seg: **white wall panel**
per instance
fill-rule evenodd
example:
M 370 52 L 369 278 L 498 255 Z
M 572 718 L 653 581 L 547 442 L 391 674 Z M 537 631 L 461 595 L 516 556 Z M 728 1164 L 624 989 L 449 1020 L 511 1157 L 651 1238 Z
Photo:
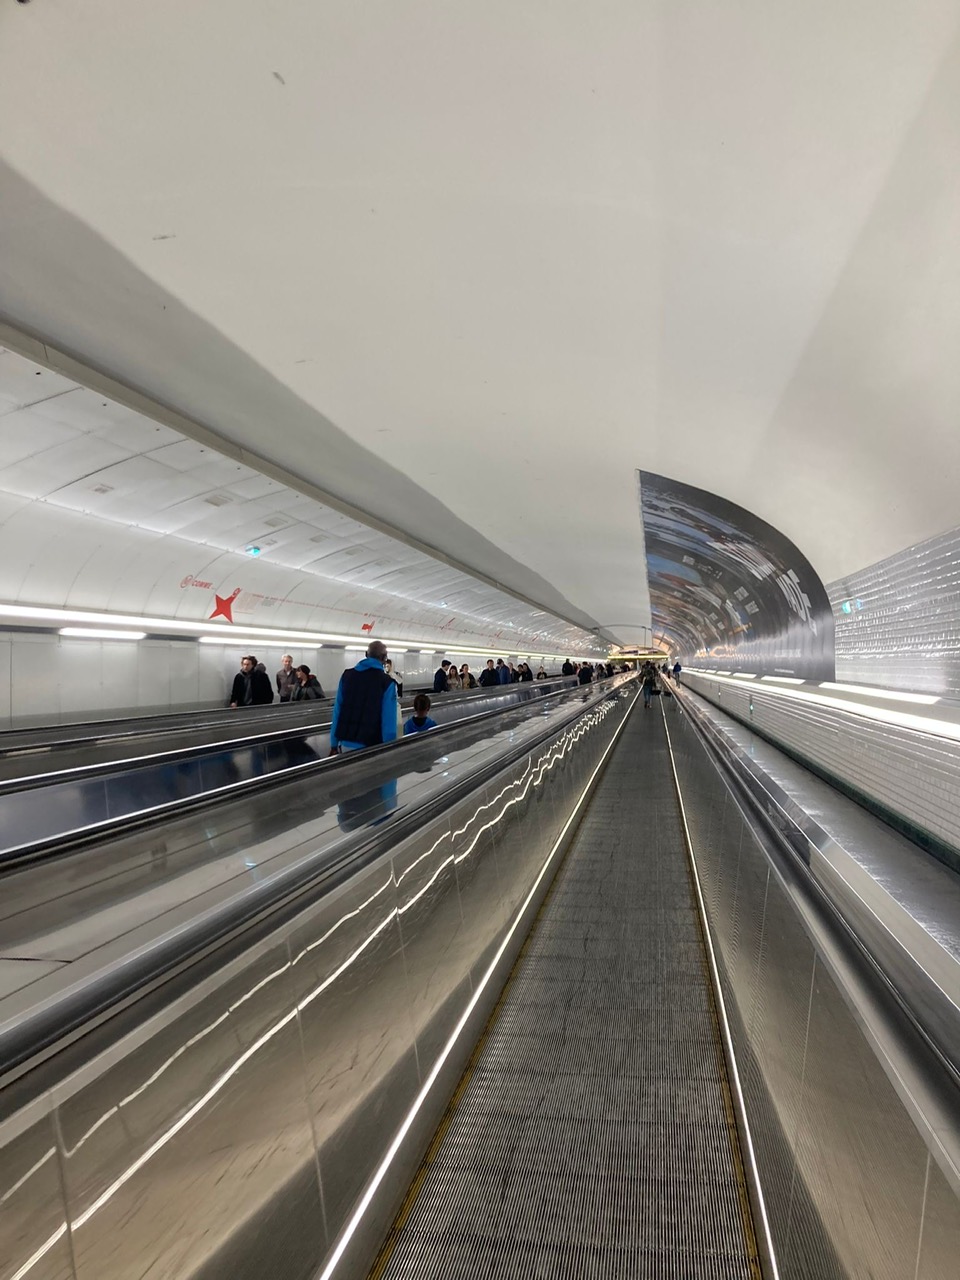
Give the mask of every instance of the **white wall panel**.
M 60 710 L 60 674 L 59 667 L 60 637 L 45 635 L 16 635 L 11 637 L 11 698 L 9 706 L 3 709 L 13 719 L 35 716 L 57 717 Z

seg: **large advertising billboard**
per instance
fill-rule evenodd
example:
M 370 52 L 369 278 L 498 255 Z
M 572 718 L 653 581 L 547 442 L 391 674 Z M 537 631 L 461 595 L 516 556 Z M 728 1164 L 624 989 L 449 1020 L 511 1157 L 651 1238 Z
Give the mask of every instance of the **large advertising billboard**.
M 810 563 L 787 537 L 749 511 L 710 492 L 642 470 L 638 476 L 654 634 L 691 665 L 829 681 L 835 678 L 833 615 L 826 590 Z

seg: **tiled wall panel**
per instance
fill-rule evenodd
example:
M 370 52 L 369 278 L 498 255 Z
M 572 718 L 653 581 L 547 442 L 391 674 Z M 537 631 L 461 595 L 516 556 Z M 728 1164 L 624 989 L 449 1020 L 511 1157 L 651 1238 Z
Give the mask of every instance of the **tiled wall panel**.
M 683 679 L 690 688 L 775 742 L 806 760 L 954 850 L 960 851 L 960 811 L 955 800 L 960 791 L 960 749 L 948 739 L 893 726 L 820 704 L 814 705 L 783 696 L 752 683 L 721 682 L 687 672 Z
M 942 694 L 960 698 L 960 527 L 904 551 L 827 586 L 836 621 L 836 679 Z

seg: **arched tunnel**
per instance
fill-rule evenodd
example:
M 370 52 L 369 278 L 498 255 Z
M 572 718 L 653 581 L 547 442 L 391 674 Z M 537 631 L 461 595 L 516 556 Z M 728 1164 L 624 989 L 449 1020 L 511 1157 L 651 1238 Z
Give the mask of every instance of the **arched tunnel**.
M 430 0 L 168 0 L 163 4 L 0 2 L 0 984 L 0 1280 L 315 1280 L 596 1275 L 771 1280 L 954 1280 L 960 1243 L 960 241 L 960 10 L 953 0 L 815 5 L 604 0 L 442 5 Z

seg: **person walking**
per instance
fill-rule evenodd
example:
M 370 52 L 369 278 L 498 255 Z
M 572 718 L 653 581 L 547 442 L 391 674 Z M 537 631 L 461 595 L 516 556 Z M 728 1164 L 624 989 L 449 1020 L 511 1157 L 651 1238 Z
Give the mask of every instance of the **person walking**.
M 503 685 L 511 683 L 511 668 L 506 665 L 501 658 L 497 660 L 497 666 L 498 684 Z
M 325 695 L 320 683 L 307 664 L 302 664 L 295 669 L 297 684 L 289 700 L 295 702 L 323 699 Z
M 367 646 L 366 655 L 354 668 L 344 671 L 339 683 L 333 709 L 330 735 L 332 755 L 342 751 L 356 750 L 396 740 L 398 733 L 397 683 L 383 670 L 388 651 L 382 641 L 374 640 Z
M 434 676 L 433 693 L 439 693 L 448 691 L 449 686 L 448 679 L 448 670 L 451 665 L 449 660 L 444 659 L 441 663 L 440 667 L 435 671 Z
M 286 654 L 282 656 L 281 665 L 275 676 L 277 694 L 281 703 L 285 703 L 290 701 L 295 691 L 299 686 L 297 675 L 297 670 L 294 666 L 292 655 Z
M 258 659 L 251 654 L 241 658 L 240 670 L 234 678 L 229 703 L 230 708 L 272 704 L 274 696 L 270 680 L 265 671 L 258 670 Z
M 649 708 L 651 704 L 651 699 L 656 687 L 657 677 L 655 669 L 651 663 L 645 663 L 642 672 L 642 691 L 645 709 Z
M 678 659 L 674 665 L 672 671 L 674 682 L 679 686 L 682 668 Z

